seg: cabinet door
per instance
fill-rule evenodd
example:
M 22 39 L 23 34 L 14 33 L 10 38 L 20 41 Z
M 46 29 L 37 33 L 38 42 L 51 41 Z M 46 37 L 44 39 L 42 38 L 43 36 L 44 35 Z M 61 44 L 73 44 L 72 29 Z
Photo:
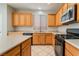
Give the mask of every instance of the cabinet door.
M 21 49 L 22 55 L 23 56 L 30 56 L 31 54 L 31 38 L 29 38 L 29 39 L 23 42 L 21 46 L 23 47 L 21 47 L 22 51 Z
M 55 46 L 55 34 L 52 34 L 52 45 Z
M 55 26 L 55 15 L 49 14 L 48 17 L 48 26 L 50 27 L 51 26 Z
M 68 8 L 70 8 L 74 6 L 74 3 L 68 3 Z
M 56 16 L 56 26 L 60 26 L 61 24 L 61 11 L 57 13 Z
M 13 13 L 13 26 L 19 26 L 19 14 L 17 13 Z
M 38 33 L 34 33 L 33 36 L 33 41 L 32 39 L 33 43 L 34 44 L 39 44 L 39 34 Z
M 25 14 L 21 13 L 19 14 L 20 18 L 20 24 L 18 25 L 23 26 L 25 25 Z
M 40 33 L 39 38 L 39 43 L 41 44 L 45 44 L 45 33 Z
M 52 34 L 51 33 L 47 33 L 46 36 L 46 42 L 44 43 L 48 44 L 52 44 Z
M 65 13 L 67 11 L 68 5 L 69 4 L 65 3 L 62 8 L 63 9 L 62 13 Z
M 22 56 L 31 56 L 31 47 L 25 47 L 22 51 Z
M 66 49 L 74 56 L 79 56 L 79 49 L 75 47 L 67 42 L 65 42 L 65 49 Z
M 17 47 L 13 48 L 9 51 L 2 55 L 5 56 L 16 56 L 20 55 L 20 46 L 15 46 Z
M 32 26 L 32 14 L 26 14 L 25 19 L 25 25 L 28 26 Z
M 79 22 L 79 3 L 77 3 L 77 22 Z

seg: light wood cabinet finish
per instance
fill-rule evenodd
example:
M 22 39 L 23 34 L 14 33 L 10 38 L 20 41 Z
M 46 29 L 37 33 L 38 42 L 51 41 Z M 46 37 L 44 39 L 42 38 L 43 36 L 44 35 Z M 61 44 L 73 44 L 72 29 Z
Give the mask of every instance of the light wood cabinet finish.
M 26 41 L 22 43 L 22 56 L 31 56 L 31 39 L 30 39 L 26 40 Z
M 55 15 L 53 14 L 48 14 L 48 26 L 50 27 L 55 26 Z
M 56 15 L 56 26 L 58 26 L 62 25 L 61 20 L 62 12 L 62 8 L 61 8 Z
M 65 51 L 65 56 L 72 56 L 72 55 L 66 48 Z
M 9 51 L 3 54 L 3 56 L 20 56 L 20 46 L 20 45 L 13 48 Z
M 11 49 L 3 54 L 1 55 L 4 56 L 31 56 L 31 38 L 30 38 L 26 40 L 17 46 Z
M 22 56 L 31 56 L 31 47 L 25 47 L 22 51 Z
M 73 7 L 75 3 L 68 3 L 68 8 L 69 8 Z
M 33 33 L 33 37 L 32 41 L 34 42 L 31 43 L 36 44 L 40 44 L 39 41 L 39 33 Z
M 52 44 L 52 40 L 53 42 L 52 37 L 52 33 L 47 33 L 46 36 L 46 44 Z
M 52 45 L 55 46 L 55 34 L 52 34 Z
M 20 13 L 19 14 L 19 23 L 20 21 L 19 26 L 24 26 L 25 24 L 25 16 L 24 15 L 26 14 Z
M 32 14 L 26 14 L 25 17 L 25 25 L 28 26 L 32 26 Z
M 40 33 L 39 36 L 39 44 L 45 44 L 45 33 Z
M 19 14 L 17 13 L 13 13 L 13 24 L 12 22 L 13 26 L 19 26 Z
M 32 39 L 34 45 L 35 44 L 39 44 L 46 45 L 47 43 L 47 45 L 51 44 L 52 45 L 54 41 L 53 42 L 54 39 L 52 37 L 52 33 L 33 33 L 33 41 Z
M 65 45 L 65 53 L 67 57 L 68 55 L 67 54 L 68 52 L 66 52 L 66 50 L 69 51 L 69 54 L 71 54 L 73 56 L 79 56 L 79 49 L 78 49 L 72 45 L 66 42 Z
M 26 48 L 24 47 L 29 47 L 31 44 L 31 39 L 29 39 L 25 41 L 22 43 L 22 49 Z
M 32 26 L 32 14 L 30 13 L 19 13 L 15 12 L 14 14 L 13 12 L 13 26 Z
M 65 13 L 66 12 L 68 8 L 68 4 L 66 2 L 62 7 L 62 13 Z

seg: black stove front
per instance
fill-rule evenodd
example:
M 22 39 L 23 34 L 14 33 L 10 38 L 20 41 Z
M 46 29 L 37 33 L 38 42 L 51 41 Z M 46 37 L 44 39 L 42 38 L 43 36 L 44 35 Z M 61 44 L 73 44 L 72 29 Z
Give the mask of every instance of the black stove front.
M 65 53 L 64 49 L 65 51 L 65 46 L 64 42 L 65 44 L 65 39 L 79 39 L 79 29 L 75 28 L 76 29 L 67 29 L 66 33 L 67 31 L 67 34 L 56 34 L 55 39 L 55 52 L 56 56 L 64 56 L 64 51 Z

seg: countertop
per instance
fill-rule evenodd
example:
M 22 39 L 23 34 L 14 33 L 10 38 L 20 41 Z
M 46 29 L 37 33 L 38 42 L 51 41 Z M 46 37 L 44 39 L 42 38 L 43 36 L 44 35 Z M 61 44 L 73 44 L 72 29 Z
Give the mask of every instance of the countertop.
M 79 39 L 65 39 L 65 41 L 73 46 L 78 49 L 79 49 Z
M 29 38 L 33 37 L 31 35 L 29 36 L 17 35 L 9 35 L 3 39 L 0 39 L 0 55 L 4 53 L 10 49 L 21 43 Z
M 46 32 L 8 32 L 8 36 L 10 33 L 11 35 L 16 33 L 17 34 L 28 33 L 47 33 L 58 34 L 67 34 L 63 32 L 62 32 L 50 31 L 51 32 L 48 31 Z

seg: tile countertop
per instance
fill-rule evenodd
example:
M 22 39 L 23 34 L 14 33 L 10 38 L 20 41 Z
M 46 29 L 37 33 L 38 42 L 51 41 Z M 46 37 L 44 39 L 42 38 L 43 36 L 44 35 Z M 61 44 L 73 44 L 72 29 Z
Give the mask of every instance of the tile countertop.
M 15 35 L 10 35 L 5 38 L 3 39 L 0 39 L 0 55 L 4 53 L 10 49 L 21 43 L 26 40 L 32 37 L 30 34 L 29 36 L 17 35 L 13 36 Z
M 65 41 L 73 46 L 78 49 L 79 49 L 79 39 L 65 39 Z

